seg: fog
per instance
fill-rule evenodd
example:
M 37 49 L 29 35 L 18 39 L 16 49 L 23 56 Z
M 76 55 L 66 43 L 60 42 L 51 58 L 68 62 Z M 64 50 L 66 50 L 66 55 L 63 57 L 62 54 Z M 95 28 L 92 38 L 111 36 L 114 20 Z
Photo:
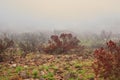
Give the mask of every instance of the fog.
M 118 0 L 0 0 L 0 31 L 13 31 L 17 32 L 34 31 L 45 31 L 64 30 L 68 30 L 79 33 L 86 32 L 101 32 L 102 30 L 111 31 L 117 33 L 119 33 L 120 25 L 120 1 Z

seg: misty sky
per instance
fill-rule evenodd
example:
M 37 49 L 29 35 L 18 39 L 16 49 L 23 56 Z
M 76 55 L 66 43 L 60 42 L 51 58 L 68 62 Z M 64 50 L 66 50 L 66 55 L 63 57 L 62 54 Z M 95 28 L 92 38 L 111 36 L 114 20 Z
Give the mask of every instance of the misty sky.
M 65 30 L 70 30 L 83 32 L 86 31 L 96 31 L 94 32 L 100 31 L 104 29 L 109 30 L 114 32 L 117 31 L 119 32 L 120 26 L 120 0 L 0 0 L 0 30 L 14 30 L 21 31 L 25 30 L 29 31 L 36 30 L 52 30 L 56 29 Z

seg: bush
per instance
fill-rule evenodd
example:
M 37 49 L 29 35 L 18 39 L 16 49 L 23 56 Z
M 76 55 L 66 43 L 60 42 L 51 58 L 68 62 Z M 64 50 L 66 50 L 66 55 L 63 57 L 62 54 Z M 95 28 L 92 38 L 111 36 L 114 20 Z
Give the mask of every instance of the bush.
M 4 57 L 5 57 L 5 53 L 4 53 L 6 50 L 14 45 L 14 41 L 9 39 L 10 38 L 5 37 L 3 38 L 1 38 L 0 41 L 0 62 L 3 61 Z
M 95 50 L 94 54 L 95 58 L 95 60 L 92 67 L 93 67 L 93 69 L 95 73 L 96 78 L 103 78 L 105 80 L 120 80 L 120 71 L 119 73 L 120 69 L 120 45 L 118 45 L 114 42 L 110 40 L 111 41 L 107 42 L 107 47 L 106 48 L 102 48 Z
M 67 52 L 73 49 L 77 49 L 81 47 L 79 44 L 80 42 L 78 39 L 71 34 L 67 34 L 63 33 L 59 36 L 57 35 L 53 35 L 49 38 L 51 38 L 48 42 L 43 49 L 45 51 L 43 52 L 50 53 L 54 53 L 52 52 L 58 53 L 62 53 Z
M 43 42 L 42 39 L 43 38 L 45 37 L 35 34 L 31 33 L 24 33 L 26 34 L 22 34 L 18 43 L 18 45 L 21 51 L 23 51 L 23 53 L 21 57 L 25 57 L 28 53 L 40 51 L 41 49 L 41 43 Z

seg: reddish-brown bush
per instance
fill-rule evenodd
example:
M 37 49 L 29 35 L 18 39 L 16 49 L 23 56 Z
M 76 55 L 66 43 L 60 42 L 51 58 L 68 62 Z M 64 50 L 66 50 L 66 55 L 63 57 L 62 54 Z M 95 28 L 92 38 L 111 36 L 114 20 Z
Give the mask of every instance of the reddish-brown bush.
M 67 34 L 63 33 L 59 36 L 57 35 L 53 35 L 49 38 L 51 38 L 51 40 L 49 40 L 47 45 L 45 45 L 47 46 L 43 48 L 44 51 L 48 53 L 53 53 L 53 52 L 57 53 L 61 53 L 69 51 L 72 49 L 75 49 L 80 48 L 80 44 L 79 46 L 80 41 L 75 37 L 71 34 Z
M 103 48 L 95 50 L 94 55 L 95 56 L 95 60 L 92 67 L 93 67 L 93 69 L 95 73 L 96 78 L 103 78 L 105 80 L 120 80 L 120 46 L 118 45 L 114 42 L 110 40 L 111 41 L 107 42 L 107 48 Z

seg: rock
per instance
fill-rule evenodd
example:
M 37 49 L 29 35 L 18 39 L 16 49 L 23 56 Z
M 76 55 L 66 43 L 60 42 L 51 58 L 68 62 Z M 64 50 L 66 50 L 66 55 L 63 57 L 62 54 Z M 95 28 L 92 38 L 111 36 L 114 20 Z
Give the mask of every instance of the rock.
M 27 64 L 26 66 L 25 64 L 24 68 L 28 68 Z
M 81 56 L 80 55 L 79 60 L 82 60 L 84 58 Z
M 11 64 L 10 67 L 14 67 L 14 68 L 18 65 L 16 64 Z
M 26 72 L 24 71 L 23 71 L 19 73 L 20 74 L 18 75 L 24 79 L 29 77 L 28 76 Z
M 41 71 L 41 73 L 40 71 L 41 75 L 45 75 L 45 72 Z

